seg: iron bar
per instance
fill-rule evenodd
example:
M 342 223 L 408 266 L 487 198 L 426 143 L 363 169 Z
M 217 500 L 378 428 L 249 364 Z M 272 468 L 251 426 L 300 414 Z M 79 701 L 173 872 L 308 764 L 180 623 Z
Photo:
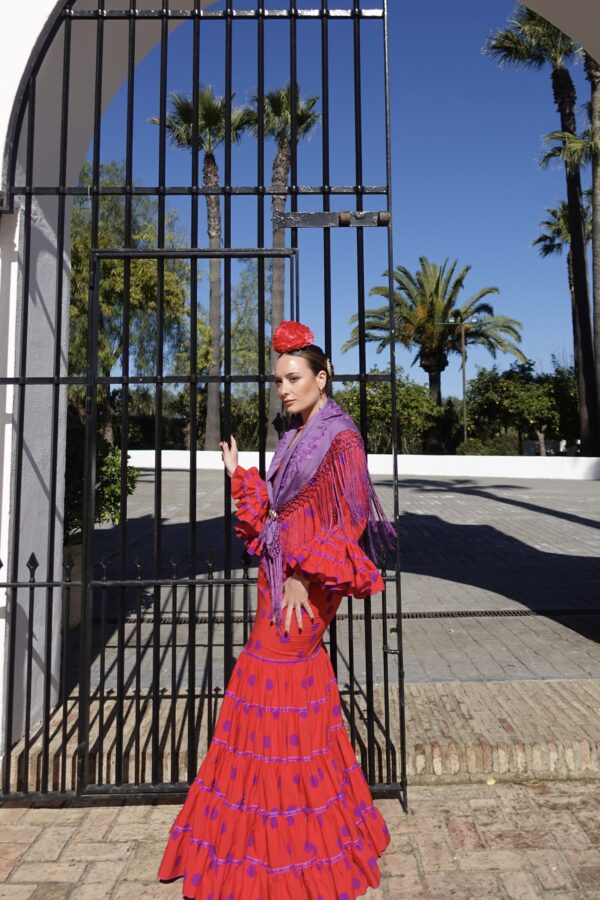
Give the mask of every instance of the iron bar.
M 18 395 L 16 453 L 14 480 L 13 507 L 12 548 L 10 561 L 11 581 L 18 581 L 21 530 L 22 484 L 24 451 L 25 381 L 27 373 L 28 327 L 30 308 L 31 244 L 32 197 L 28 197 L 25 202 L 23 248 L 23 281 L 22 306 L 19 341 L 19 370 L 23 383 Z M 17 620 L 19 609 L 19 599 L 17 591 L 13 590 L 7 599 L 9 623 L 9 639 L 5 702 L 6 715 L 5 722 L 5 744 L 2 765 L 2 793 L 9 792 L 11 766 L 10 749 L 14 724 L 14 715 Z M 27 123 L 26 180 L 30 184 L 33 173 L 36 84 L 33 76 L 29 83 L 27 99 L 28 112 Z

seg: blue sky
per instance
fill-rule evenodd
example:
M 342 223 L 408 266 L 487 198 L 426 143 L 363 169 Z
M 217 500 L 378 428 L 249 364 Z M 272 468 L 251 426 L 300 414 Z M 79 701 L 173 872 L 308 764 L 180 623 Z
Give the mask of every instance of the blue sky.
M 572 341 L 565 259 L 541 259 L 531 245 L 547 207 L 555 206 L 564 195 L 564 176 L 558 165 L 544 172 L 539 169 L 542 136 L 559 126 L 551 95 L 549 71 L 533 72 L 501 69 L 480 51 L 491 30 L 504 24 L 514 5 L 506 0 L 407 3 L 390 0 L 390 40 L 395 261 L 415 270 L 420 255 L 440 263 L 447 257 L 472 266 L 463 298 L 487 285 L 498 286 L 500 295 L 490 298 L 496 311 L 523 322 L 522 350 L 542 369 L 549 369 L 553 353 L 563 362 L 571 361 Z M 332 183 L 354 184 L 351 26 L 333 29 L 330 49 L 331 85 Z M 378 26 L 369 24 L 363 34 L 364 184 L 383 183 L 384 165 L 381 49 Z M 348 317 L 357 308 L 355 233 L 333 233 L 333 361 L 339 373 L 356 369 L 356 355 L 339 351 L 349 332 Z M 137 69 L 135 179 L 151 185 L 157 181 L 157 129 L 147 124 L 147 117 L 158 113 L 158 52 L 155 48 Z M 323 338 L 321 233 L 301 232 L 302 319 L 310 323 L 319 341 Z M 256 83 L 255 24 L 235 22 L 233 80 L 239 102 L 249 102 Z M 299 81 L 303 96 L 321 93 L 317 22 L 304 22 L 299 24 Z M 224 32 L 221 23 L 208 23 L 203 33 L 200 78 L 221 93 L 224 87 Z M 168 90 L 191 91 L 191 31 L 186 24 L 170 35 Z M 267 26 L 266 90 L 288 81 L 287 23 L 273 22 Z M 123 158 L 123 89 L 104 116 L 102 158 Z M 365 290 L 381 282 L 386 260 L 383 230 L 365 229 Z M 233 200 L 233 245 L 250 246 L 257 242 L 254 199 Z M 321 183 L 321 130 L 299 148 L 299 183 Z M 256 150 L 249 137 L 233 150 L 233 181 L 238 184 L 256 183 Z M 169 148 L 167 183 L 189 184 L 190 155 Z M 461 394 L 460 360 L 453 358 L 443 378 L 443 394 Z M 411 368 L 412 354 L 398 347 L 397 360 L 417 382 L 426 383 L 426 374 L 416 365 Z M 467 375 L 474 375 L 476 366 L 494 362 L 486 351 L 469 350 Z M 573 70 L 580 105 L 589 95 L 581 64 Z M 174 200 L 184 227 L 189 226 L 189 206 Z M 302 199 L 300 209 L 322 209 L 319 198 Z M 384 365 L 388 356 L 369 350 L 369 362 Z M 382 198 L 369 198 L 369 208 L 382 208 Z M 266 175 L 269 181 L 272 146 L 267 152 Z M 500 355 L 497 361 L 502 369 L 513 358 Z M 203 202 L 200 234 L 205 235 Z M 349 208 L 348 198 L 335 208 Z

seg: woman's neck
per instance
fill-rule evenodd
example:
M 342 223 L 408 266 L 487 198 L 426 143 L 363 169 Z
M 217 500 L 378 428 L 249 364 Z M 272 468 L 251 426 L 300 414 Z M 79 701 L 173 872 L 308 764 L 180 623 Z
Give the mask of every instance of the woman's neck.
M 300 412 L 302 426 L 306 425 L 309 420 L 320 411 L 320 398 L 312 408 Z M 324 406 L 327 402 L 327 399 L 324 397 L 325 401 Z

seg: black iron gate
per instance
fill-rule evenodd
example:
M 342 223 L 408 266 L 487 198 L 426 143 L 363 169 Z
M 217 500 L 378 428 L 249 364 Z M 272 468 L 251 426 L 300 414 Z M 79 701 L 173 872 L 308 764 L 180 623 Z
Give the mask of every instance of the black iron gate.
M 392 401 L 392 460 L 389 506 L 398 520 L 394 340 L 390 344 L 389 371 L 373 375 L 367 369 L 364 317 L 368 256 L 375 251 L 365 234 L 380 234 L 378 273 L 385 269 L 392 298 L 392 260 L 387 9 L 365 0 L 303 8 L 297 0 L 272 5 L 187 0 L 179 5 L 77 0 L 58 8 L 32 59 L 13 118 L 3 206 L 10 212 L 16 197 L 22 204 L 21 277 L 15 369 L 0 378 L 0 387 L 14 394 L 10 521 L 6 578 L 0 585 L 7 598 L 7 655 L 2 747 L 2 793 L 13 797 L 184 793 L 207 746 L 236 651 L 245 641 L 252 618 L 254 573 L 231 534 L 231 502 L 224 477 L 198 468 L 198 391 L 212 381 L 221 385 L 224 435 L 230 434 L 236 388 L 244 384 L 256 387 L 258 465 L 264 473 L 269 382 L 267 285 L 269 263 L 290 266 L 287 299 L 290 318 L 300 316 L 297 253 L 303 253 L 303 268 L 320 271 L 323 302 L 309 316 L 322 329 L 324 349 L 333 357 L 336 312 L 358 313 L 358 361 L 353 371 L 336 375 L 336 381 L 359 384 L 361 431 L 369 447 L 368 384 L 374 380 L 389 381 Z M 375 796 L 406 796 L 399 555 L 382 596 L 362 601 L 344 600 L 330 631 L 329 647 L 339 683 L 352 742 Z M 192 73 L 189 178 L 168 181 L 168 73 L 170 42 L 179 27 L 188 29 Z M 269 28 L 284 27 L 287 48 L 289 184 L 267 184 L 266 121 Z M 202 49 L 221 28 L 224 98 L 222 179 L 201 181 L 199 108 Z M 236 34 L 248 25 L 242 47 L 255 55 L 255 182 L 242 184 L 234 178 L 232 130 Z M 158 128 L 156 178 L 134 179 L 136 67 L 153 42 L 158 45 Z M 319 177 L 300 185 L 299 47 L 312 48 L 320 66 L 319 119 L 321 132 Z M 232 303 L 239 260 L 254 261 L 257 287 L 256 369 L 241 372 L 232 354 Z M 101 141 L 111 47 L 108 31 L 124 43 L 124 164 L 106 177 Z M 199 268 L 205 259 L 221 266 L 223 368 L 210 375 L 200 356 Z M 365 28 L 376 53 L 382 117 L 382 177 L 368 185 L 362 151 L 373 136 L 363 132 Z M 74 310 L 84 308 L 69 275 L 81 250 L 73 223 L 84 205 L 91 258 L 86 371 L 66 366 L 74 351 Z M 336 180 L 335 147 L 346 139 L 332 126 L 331 91 L 337 71 L 347 71 L 348 50 L 354 78 L 346 80 L 351 99 L 353 178 Z M 188 329 L 183 362 L 174 370 L 164 355 L 171 267 L 181 266 Z M 86 177 L 72 177 L 74 81 L 86 76 L 91 85 L 91 141 Z M 148 388 L 151 410 L 150 454 L 130 498 L 128 454 L 138 424 L 129 413 L 132 391 Z M 180 387 L 187 434 L 184 468 L 170 470 L 166 407 L 168 388 Z M 99 298 L 104 277 L 117 299 L 119 356 L 108 372 L 98 370 L 99 343 L 107 335 Z M 84 470 L 65 468 L 65 439 L 73 447 L 77 434 L 66 430 L 71 392 L 83 398 Z M 139 266 L 149 266 L 156 295 L 141 337 L 130 298 Z M 95 501 L 103 489 L 100 466 L 112 466 L 120 472 L 120 491 L 111 499 L 116 528 L 95 523 Z M 81 497 L 82 555 L 63 545 L 65 497 L 77 485 Z M 221 239 L 200 250 L 200 200 L 217 197 L 223 224 Z M 55 102 L 57 179 L 47 182 L 48 132 L 40 134 L 39 103 Z M 232 238 L 250 200 L 255 208 L 253 249 L 235 250 Z M 135 209 L 147 197 L 157 205 L 153 239 L 135 234 Z M 191 221 L 181 245 L 168 233 L 169 203 L 185 203 Z M 51 221 L 52 290 L 41 292 L 34 279 Z M 355 267 L 354 306 L 336 296 L 340 256 Z M 116 200 L 123 246 L 102 245 L 107 205 Z M 102 457 L 97 428 L 105 406 L 114 411 L 108 420 L 114 452 Z M 129 344 L 134 327 L 149 351 L 134 363 Z M 273 248 L 267 248 L 268 198 L 272 203 Z M 332 33 L 346 27 L 344 43 L 335 44 Z M 81 44 L 87 40 L 92 51 L 82 60 Z M 51 324 L 44 343 L 40 322 Z M 54 82 L 43 69 L 54 64 Z M 318 246 L 307 237 L 321 233 Z

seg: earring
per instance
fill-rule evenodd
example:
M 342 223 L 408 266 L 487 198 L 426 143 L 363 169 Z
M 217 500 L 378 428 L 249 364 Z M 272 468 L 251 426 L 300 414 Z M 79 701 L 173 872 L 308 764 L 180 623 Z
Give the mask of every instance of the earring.
M 324 407 L 326 400 L 323 389 L 320 392 L 320 397 L 319 408 L 321 411 Z

